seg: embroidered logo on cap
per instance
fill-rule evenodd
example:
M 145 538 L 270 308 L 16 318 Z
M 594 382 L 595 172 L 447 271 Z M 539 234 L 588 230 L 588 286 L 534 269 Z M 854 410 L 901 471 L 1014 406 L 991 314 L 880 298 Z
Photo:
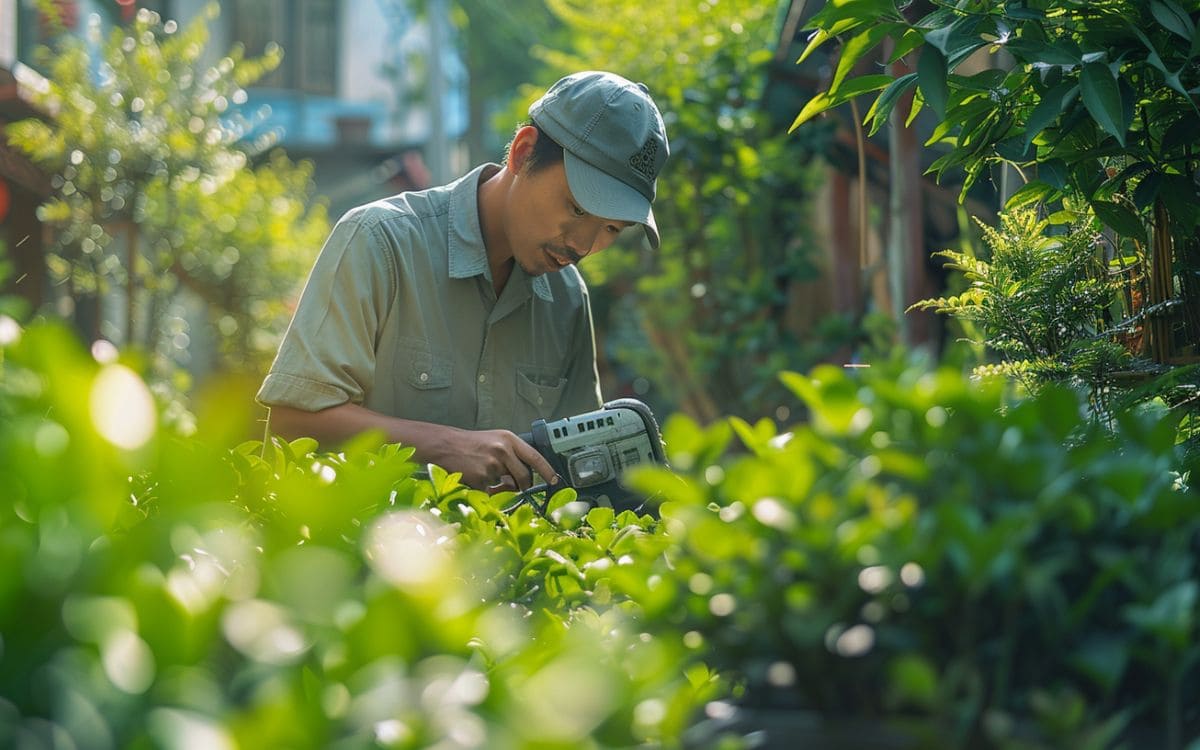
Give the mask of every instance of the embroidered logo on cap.
M 648 180 L 655 180 L 655 163 L 657 154 L 659 147 L 658 141 L 651 137 L 643 145 L 638 152 L 629 158 L 629 165 Z

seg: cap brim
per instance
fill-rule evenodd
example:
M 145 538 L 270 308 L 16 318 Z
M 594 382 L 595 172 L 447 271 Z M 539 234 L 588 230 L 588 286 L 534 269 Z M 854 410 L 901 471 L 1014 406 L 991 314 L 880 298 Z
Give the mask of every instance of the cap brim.
M 564 149 L 564 165 L 569 188 L 576 201 L 588 213 L 611 220 L 634 222 L 642 225 L 652 248 L 658 249 L 660 239 L 650 202 L 637 190 L 577 157 Z

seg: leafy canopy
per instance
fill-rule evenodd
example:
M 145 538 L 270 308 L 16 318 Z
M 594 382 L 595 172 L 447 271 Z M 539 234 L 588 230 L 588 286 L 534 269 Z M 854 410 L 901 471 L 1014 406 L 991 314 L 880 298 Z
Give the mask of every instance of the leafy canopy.
M 38 59 L 47 73 L 31 96 L 49 118 L 29 119 L 8 126 L 8 140 L 53 174 L 54 194 L 39 210 L 40 218 L 57 229 L 48 264 L 55 283 L 67 282 L 74 294 L 105 294 L 115 286 L 129 298 L 128 320 L 108 319 L 101 334 L 153 351 L 157 345 L 166 360 L 179 356 L 181 340 L 167 320 L 169 304 L 183 286 L 203 298 L 230 364 L 265 357 L 287 316 L 280 303 L 322 242 L 328 226 L 322 205 L 308 206 L 312 167 L 293 164 L 279 153 L 255 166 L 251 149 L 263 150 L 270 142 L 242 143 L 250 121 L 238 109 L 248 101 L 245 87 L 279 64 L 282 52 L 274 47 L 261 59 L 246 59 L 238 46 L 211 66 L 207 24 L 218 10 L 212 5 L 185 29 L 143 8 L 130 26 L 103 34 L 94 16 L 86 38 L 62 36 L 54 49 L 40 49 Z
M 916 91 L 910 124 L 922 108 L 931 108 L 939 123 L 926 144 L 945 143 L 949 149 L 929 169 L 940 177 L 960 168 L 966 172 L 963 194 L 994 164 L 1010 163 L 1024 172 L 1029 181 L 1008 200 L 1009 207 L 1056 200 L 1070 194 L 1088 202 L 1101 222 L 1125 235 L 1142 238 L 1147 235 L 1139 216 L 1160 199 L 1185 232 L 1200 223 L 1200 187 L 1194 179 L 1200 116 L 1194 95 L 1200 85 L 1200 10 L 1172 0 L 1060 0 L 935 2 L 929 12 L 912 18 L 888 0 L 849 0 L 828 3 L 808 24 L 814 31 L 801 60 L 833 38 L 842 40 L 841 53 L 828 90 L 817 94 L 796 117 L 793 130 L 824 111 L 862 94 L 878 92 L 865 118 L 873 133 L 886 123 L 902 93 Z M 886 73 L 852 76 L 857 66 L 877 54 L 884 39 L 892 42 L 882 61 L 890 63 L 908 55 L 916 70 L 897 77 Z

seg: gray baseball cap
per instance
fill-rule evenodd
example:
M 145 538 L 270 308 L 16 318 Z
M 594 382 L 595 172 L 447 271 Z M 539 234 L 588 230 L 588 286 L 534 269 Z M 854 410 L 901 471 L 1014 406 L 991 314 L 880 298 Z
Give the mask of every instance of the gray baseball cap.
M 564 148 L 564 165 L 569 187 L 580 207 L 594 215 L 609 219 L 642 224 L 652 248 L 659 247 L 659 236 L 651 206 L 656 194 L 656 179 L 669 154 L 669 147 L 662 118 L 646 87 L 609 72 L 587 71 L 566 76 L 555 83 L 528 111 L 532 121 Z

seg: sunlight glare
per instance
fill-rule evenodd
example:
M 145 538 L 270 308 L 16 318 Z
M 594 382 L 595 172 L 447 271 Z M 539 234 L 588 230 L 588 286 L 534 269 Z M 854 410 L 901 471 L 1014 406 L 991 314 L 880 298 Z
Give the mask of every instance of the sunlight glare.
M 111 364 L 102 368 L 93 385 L 90 396 L 90 412 L 93 424 L 101 436 L 119 448 L 130 451 L 138 449 L 145 445 L 154 434 L 156 426 L 156 410 L 152 395 L 143 381 L 130 368 L 117 364 Z

